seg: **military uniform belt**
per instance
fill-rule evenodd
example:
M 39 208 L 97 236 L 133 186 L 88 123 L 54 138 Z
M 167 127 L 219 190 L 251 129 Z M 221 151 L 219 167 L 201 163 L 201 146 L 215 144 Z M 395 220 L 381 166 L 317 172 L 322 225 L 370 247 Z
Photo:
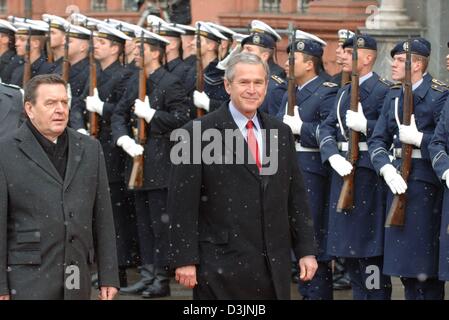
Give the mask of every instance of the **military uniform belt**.
M 338 142 L 337 144 L 339 151 L 347 152 L 349 148 L 349 143 L 347 142 Z M 368 151 L 368 146 L 366 142 L 359 142 L 358 147 L 359 145 L 359 151 Z
M 303 147 L 299 142 L 295 142 L 295 147 L 297 152 L 320 152 L 319 148 L 313 148 Z
M 421 150 L 419 149 L 413 149 L 412 152 L 412 158 L 419 159 L 423 158 L 422 157 Z M 400 148 L 394 148 L 393 150 L 393 154 L 395 158 L 402 158 L 402 149 Z

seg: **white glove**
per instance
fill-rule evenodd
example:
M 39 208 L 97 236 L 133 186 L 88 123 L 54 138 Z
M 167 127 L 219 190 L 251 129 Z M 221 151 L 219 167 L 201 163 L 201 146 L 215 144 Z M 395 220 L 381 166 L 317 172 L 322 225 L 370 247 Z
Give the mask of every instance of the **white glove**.
M 358 112 L 356 112 L 349 110 L 346 113 L 346 126 L 355 131 L 360 132 L 366 135 L 367 127 L 367 120 L 364 114 L 363 109 L 363 108 L 360 102 L 358 104 Z
M 85 135 L 89 136 L 89 134 L 87 130 L 83 128 L 81 128 L 76 131 L 78 132 Z
M 446 181 L 446 185 L 449 189 L 449 178 L 448 180 L 449 169 L 448 169 L 443 173 L 442 178 L 442 179 Z
M 205 110 L 208 112 L 210 108 L 210 99 L 205 92 L 200 92 L 196 90 L 195 90 L 193 94 L 194 104 L 197 108 L 200 108 Z
M 406 183 L 400 174 L 399 174 L 394 166 L 390 164 L 385 164 L 380 170 L 380 175 L 382 176 L 389 187 L 393 194 L 404 194 L 407 189 L 407 185 Z
M 301 129 L 303 122 L 300 117 L 299 113 L 298 106 L 294 106 L 294 115 L 292 116 L 287 115 L 289 114 L 285 114 L 283 118 L 283 122 L 289 126 L 294 134 L 296 135 L 300 135 Z M 287 106 L 286 109 L 287 111 Z
M 140 145 L 136 143 L 133 139 L 128 136 L 124 135 L 117 140 L 117 145 L 123 149 L 126 153 L 132 157 L 134 157 L 139 156 L 143 154 L 144 148 Z
M 70 83 L 67 83 L 67 89 L 68 101 L 68 105 L 70 111 L 71 108 L 72 96 L 72 92 L 71 88 Z
M 103 112 L 103 110 L 104 102 L 100 100 L 97 88 L 95 88 L 94 91 L 94 95 L 92 96 L 88 96 L 85 101 L 86 103 L 86 109 L 90 112 L 95 112 L 99 114 L 101 116 Z
M 145 101 L 139 100 L 141 99 L 136 99 L 135 102 L 134 107 L 135 105 L 134 113 L 140 118 L 145 119 L 145 121 L 149 124 L 157 110 L 151 108 L 148 96 L 145 96 Z
M 338 154 L 333 154 L 335 155 L 330 156 L 328 160 L 332 168 L 342 177 L 350 174 L 353 168 L 352 164 L 348 161 L 342 156 Z
M 408 126 L 404 125 L 400 125 L 399 130 L 399 138 L 402 143 L 413 145 L 414 145 L 420 148 L 423 137 L 423 133 L 418 131 L 415 120 L 414 114 L 412 114 L 411 117 L 410 125 Z

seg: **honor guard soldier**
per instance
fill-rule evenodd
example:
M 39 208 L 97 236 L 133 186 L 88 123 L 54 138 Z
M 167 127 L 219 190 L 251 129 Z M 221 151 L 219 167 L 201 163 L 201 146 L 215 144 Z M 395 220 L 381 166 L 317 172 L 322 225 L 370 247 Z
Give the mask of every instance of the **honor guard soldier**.
M 432 162 L 432 166 L 438 178 L 443 185 L 444 192 L 443 199 L 441 223 L 439 238 L 439 258 L 438 279 L 444 281 L 449 281 L 449 189 L 449 155 L 448 157 L 449 140 L 447 139 L 449 130 L 449 100 L 447 100 L 444 106 L 433 137 L 428 147 L 430 158 Z
M 193 102 L 195 106 L 208 112 L 218 109 L 224 101 L 228 100 L 229 96 L 224 87 L 224 71 L 217 68 L 218 61 L 218 51 L 220 42 L 227 39 L 223 34 L 206 22 L 200 22 L 195 23 L 199 29 L 201 44 L 201 55 L 204 78 L 204 91 L 193 90 L 189 89 L 195 87 L 194 82 L 196 80 L 198 71 L 196 67 L 190 70 L 188 78 L 193 80 L 188 85 L 187 93 L 193 91 Z M 196 39 L 193 42 L 196 47 Z
M 343 62 L 344 52 L 343 45 L 346 40 L 354 36 L 354 32 L 350 31 L 346 29 L 340 29 L 337 34 L 338 36 L 338 40 L 337 47 L 335 52 L 336 58 L 335 62 L 341 69 L 343 66 Z M 351 80 L 350 78 L 350 74 L 346 72 L 342 71 L 339 72 L 330 80 L 334 83 L 338 84 L 340 87 L 345 85 Z
M 68 60 L 70 65 L 69 80 L 68 79 L 71 96 L 71 105 L 74 106 L 84 103 L 79 99 L 84 99 L 83 95 L 84 89 L 87 86 L 89 78 L 89 74 L 87 71 L 89 68 L 89 60 L 88 56 L 89 50 L 89 42 L 91 31 L 81 26 L 69 24 L 67 28 L 69 42 L 68 45 Z M 57 69 L 53 72 L 56 73 Z M 62 68 L 61 73 L 62 75 Z
M 53 73 L 62 74 L 64 55 L 64 48 L 66 37 L 65 37 L 69 22 L 63 18 L 54 15 L 46 14 L 42 14 L 42 20 L 48 23 L 49 29 L 49 34 L 48 38 L 49 46 L 46 47 L 52 52 L 47 52 L 47 60 L 51 56 L 53 60 L 54 68 Z
M 24 57 L 29 54 L 31 73 L 30 71 L 31 78 L 37 75 L 53 73 L 52 72 L 54 68 L 53 64 L 48 63 L 47 59 L 43 53 L 46 41 L 45 35 L 48 30 L 48 26 L 45 22 L 36 20 L 26 20 L 28 22 L 20 22 L 26 19 L 16 18 L 14 24 L 17 29 L 16 36 L 16 51 L 18 56 Z M 11 78 L 11 83 L 23 87 L 24 70 L 27 64 L 25 63 L 18 66 L 14 71 Z M 29 42 L 29 47 L 27 50 L 28 44 Z
M 297 39 L 294 44 L 290 44 L 287 49 L 288 54 L 293 47 L 295 54 L 295 88 L 296 104 L 294 108 L 294 116 L 286 115 L 286 108 L 282 108 L 279 115 L 287 125 L 289 125 L 296 139 L 296 151 L 298 165 L 302 172 L 306 189 L 308 190 L 309 202 L 314 224 L 315 233 L 318 249 L 318 268 L 313 279 L 308 282 L 299 281 L 299 291 L 304 299 L 311 300 L 332 300 L 333 296 L 331 263 L 332 257 L 326 254 L 327 226 L 328 219 L 329 169 L 321 162 L 318 137 L 317 133 L 320 125 L 331 111 L 338 88 L 336 84 L 328 82 L 318 74 L 323 52 L 322 44 L 311 39 Z M 282 105 L 287 106 L 288 92 L 283 99 Z M 290 63 L 287 59 L 286 66 Z
M 237 33 L 232 30 L 231 29 L 221 25 L 214 23 L 209 23 L 210 25 L 222 33 L 227 39 L 228 40 L 223 40 L 220 42 L 219 51 L 219 60 L 221 61 L 226 58 L 229 54 L 233 43 L 233 36 Z
M 15 34 L 17 30 L 10 22 L 2 19 L 0 19 L 0 80 L 4 83 L 10 83 L 12 73 L 16 67 L 17 68 L 19 64 L 24 62 L 16 55 L 15 44 Z
M 147 17 L 148 25 L 152 25 L 153 32 L 163 37 L 169 41 L 169 44 L 166 45 L 166 50 L 165 54 L 166 58 L 165 66 L 167 70 L 178 78 L 187 90 L 187 76 L 190 68 L 182 59 L 182 43 L 181 36 L 186 32 L 179 28 L 170 25 L 160 18 L 156 16 L 151 15 Z
M 94 34 L 94 56 L 96 60 L 96 86 L 92 96 L 88 96 L 89 82 L 84 91 L 85 102 L 75 106 L 71 116 L 72 127 L 82 133 L 87 133 L 82 110 L 92 113 L 96 113 L 98 117 L 98 130 L 97 137 L 101 144 L 105 155 L 111 200 L 113 207 L 114 221 L 117 238 L 117 253 L 119 264 L 121 286 L 126 286 L 126 267 L 131 259 L 129 249 L 132 245 L 132 226 L 129 222 L 133 213 L 131 201 L 125 183 L 124 177 L 126 156 L 125 152 L 113 143 L 111 124 L 111 117 L 126 89 L 131 72 L 123 67 L 119 61 L 119 56 L 123 53 L 125 41 L 131 39 L 122 32 L 105 23 L 100 23 L 96 26 L 97 30 Z M 92 130 L 92 123 L 89 123 Z
M 387 196 L 387 210 L 391 207 L 393 196 L 405 194 L 406 198 L 405 209 L 405 221 L 402 227 L 392 226 L 385 229 L 384 267 L 383 272 L 388 275 L 400 277 L 405 289 L 405 299 L 411 300 L 444 299 L 444 282 L 438 279 L 438 243 L 441 213 L 442 191 L 440 180 L 433 170 L 428 146 L 448 94 L 447 88 L 436 84 L 430 78 L 423 78 L 429 62 L 430 49 L 419 40 L 400 41 L 391 51 L 392 61 L 392 79 L 402 83 L 392 87 L 384 102 L 384 106 L 369 143 L 369 152 L 375 169 L 385 180 L 391 191 Z M 409 49 L 411 53 L 411 78 L 413 113 L 410 118 L 410 125 L 404 125 L 403 112 L 405 73 L 406 53 Z M 414 146 L 411 153 L 411 169 L 406 182 L 398 171 L 404 161 L 401 144 Z M 390 149 L 393 144 L 393 161 L 390 160 Z M 438 161 L 433 159 L 435 166 Z
M 275 41 L 272 36 L 262 33 L 254 33 L 244 39 L 243 39 L 241 44 L 242 48 L 242 52 L 252 53 L 258 56 L 267 63 L 272 55 L 276 45 Z M 277 115 L 281 106 L 283 96 L 287 89 L 286 83 L 284 79 L 271 72 L 268 84 L 267 94 L 260 110 L 275 116 Z M 272 70 L 270 67 L 270 73 Z
M 390 87 L 391 83 L 381 79 L 372 71 L 377 55 L 377 44 L 374 38 L 368 35 L 360 35 L 346 40 L 343 46 L 345 52 L 343 58 L 343 72 L 352 72 L 354 76 L 359 76 L 359 95 L 351 83 L 342 87 L 338 92 L 333 109 L 319 129 L 320 150 L 323 163 L 328 162 L 332 168 L 329 213 L 329 226 L 327 246 L 327 253 L 332 256 L 345 258 L 345 265 L 350 276 L 353 290 L 353 298 L 359 300 L 389 300 L 391 296 L 391 283 L 389 277 L 380 275 L 379 287 L 369 288 L 366 284 L 366 279 L 371 273 L 369 268 L 375 266 L 382 271 L 385 206 L 384 201 L 385 191 L 383 182 L 377 175 L 370 161 L 367 142 L 372 134 L 377 120 L 380 114 L 384 99 Z M 347 195 L 341 195 L 344 177 L 354 174 L 352 194 L 353 202 L 351 206 L 344 208 L 338 208 L 339 197 Z M 353 134 L 359 135 L 358 152 L 358 159 L 352 163 L 347 160 L 350 145 L 349 140 Z M 353 41 L 357 41 L 357 70 L 353 70 Z M 350 111 L 352 90 L 358 103 L 358 112 Z
M 19 86 L 12 85 L 0 83 L 0 100 L 1 104 L 0 109 L 0 139 L 10 134 L 22 124 L 25 120 L 25 115 L 23 107 L 23 95 Z
M 186 103 L 185 91 L 178 78 L 169 73 L 163 66 L 163 58 L 165 54 L 165 48 L 170 42 L 163 37 L 142 28 L 136 36 L 135 60 L 138 66 L 141 62 L 141 45 L 144 45 L 144 71 L 148 75 L 144 100 L 139 100 L 140 90 L 137 85 L 130 87 L 125 97 L 120 103 L 112 118 L 114 140 L 130 157 L 137 157 L 143 155 L 143 185 L 135 189 L 135 196 L 140 253 L 142 264 L 140 271 L 141 279 L 133 285 L 122 289 L 123 293 L 141 294 L 145 298 L 161 297 L 170 295 L 168 264 L 168 238 L 169 218 L 166 212 L 169 171 L 171 166 L 170 155 L 171 144 L 170 139 L 171 131 L 184 125 L 189 119 L 189 110 Z M 132 136 L 131 123 L 145 121 L 145 127 L 139 126 L 138 131 L 143 130 L 147 138 L 143 145 L 136 143 Z M 130 81 L 134 84 L 141 82 L 137 76 Z M 131 111 L 134 105 L 134 113 Z
M 252 20 L 251 25 L 250 34 L 263 34 L 271 37 L 275 44 L 272 53 L 268 59 L 268 63 L 270 71 L 270 75 L 275 75 L 282 79 L 286 79 L 286 74 L 283 68 L 276 63 L 274 59 L 276 55 L 276 43 L 282 40 L 281 36 L 271 27 L 265 23 L 259 20 Z
M 191 68 L 195 65 L 196 58 L 195 45 L 195 41 L 194 43 L 196 29 L 194 27 L 175 23 L 171 23 L 170 26 L 178 28 L 186 32 L 181 36 L 182 44 L 182 51 L 183 53 L 182 58 L 185 63 Z
M 135 30 L 140 27 L 135 25 L 122 21 L 114 19 L 106 19 L 105 21 L 110 25 L 114 27 L 122 32 L 127 35 L 131 39 L 127 40 L 126 39 L 123 57 L 123 66 L 130 69 L 133 72 L 138 72 L 137 66 L 135 66 L 134 58 L 135 40 L 134 42 L 135 34 Z

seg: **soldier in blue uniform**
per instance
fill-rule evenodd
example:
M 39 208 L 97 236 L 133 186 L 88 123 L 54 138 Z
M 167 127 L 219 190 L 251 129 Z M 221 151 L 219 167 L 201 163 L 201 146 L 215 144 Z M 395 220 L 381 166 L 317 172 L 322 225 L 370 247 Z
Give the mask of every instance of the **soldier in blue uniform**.
M 271 73 L 271 68 L 266 97 L 259 109 L 276 117 L 280 109 L 283 97 L 287 89 L 287 84 L 283 79 L 276 75 Z M 259 56 L 264 61 L 268 63 L 269 58 L 272 56 L 276 44 L 271 36 L 261 33 L 255 33 L 242 40 L 241 47 L 242 45 L 242 52 L 248 52 Z
M 444 281 L 449 281 L 449 188 L 449 158 L 448 154 L 449 142 L 448 138 L 449 128 L 449 100 L 447 100 L 444 106 L 433 137 L 428 147 L 429 153 L 433 168 L 440 181 L 443 185 L 444 190 L 441 222 L 439 242 L 439 258 L 438 279 Z
M 338 89 L 338 85 L 326 81 L 319 74 L 323 51 L 322 44 L 310 39 L 298 39 L 293 46 L 295 53 L 295 82 L 298 87 L 296 93 L 296 105 L 294 109 L 294 116 L 285 115 L 285 107 L 281 108 L 279 115 L 287 125 L 289 125 L 295 135 L 298 164 L 303 174 L 305 186 L 308 191 L 309 201 L 314 224 L 315 236 L 319 250 L 317 258 L 318 262 L 318 268 L 313 279 L 308 282 L 299 282 L 299 291 L 304 299 L 311 300 L 333 300 L 333 294 L 331 261 L 332 257 L 326 254 L 328 212 L 329 174 L 328 167 L 321 162 L 317 132 L 321 122 L 325 120 L 332 108 Z M 283 99 L 282 106 L 286 106 L 289 94 L 285 94 Z M 288 53 L 292 49 L 289 44 Z
M 441 213 L 442 188 L 439 179 L 432 169 L 428 146 L 439 118 L 440 113 L 448 94 L 447 88 L 433 83 L 430 78 L 423 77 L 429 62 L 430 49 L 422 41 L 414 39 L 411 43 L 411 76 L 413 95 L 414 112 L 409 126 L 402 125 L 403 105 L 403 86 L 399 84 L 392 88 L 385 99 L 383 109 L 369 142 L 369 151 L 374 168 L 384 179 L 391 191 L 387 196 L 387 211 L 391 205 L 393 194 L 401 194 L 406 192 L 407 199 L 405 225 L 401 228 L 393 226 L 385 229 L 384 264 L 383 272 L 388 275 L 400 277 L 405 289 L 405 298 L 409 300 L 444 299 L 444 282 L 438 280 L 438 241 Z M 392 80 L 403 82 L 405 78 L 406 42 L 401 40 L 391 51 L 392 60 Z M 411 170 L 408 181 L 404 181 L 398 170 L 401 164 L 401 143 L 413 145 Z M 390 161 L 390 149 L 393 144 L 393 157 Z
M 26 20 L 30 23 L 20 22 L 16 22 L 13 24 L 17 27 L 16 38 L 16 47 L 17 55 L 24 57 L 26 53 L 26 49 L 28 38 L 31 33 L 30 50 L 31 78 L 37 75 L 52 73 L 54 68 L 53 64 L 48 63 L 43 51 L 46 40 L 45 39 L 45 35 L 48 30 L 48 25 L 42 21 L 32 22 L 36 20 Z M 14 71 L 11 77 L 11 83 L 22 87 L 23 83 L 24 64 L 20 64 Z M 41 24 L 37 23 L 41 22 Z
M 344 51 L 343 46 L 344 42 L 349 38 L 354 36 L 354 32 L 351 31 L 346 29 L 340 29 L 337 34 L 338 36 L 338 45 L 336 49 L 335 54 L 336 58 L 335 63 L 342 68 L 343 62 Z M 340 87 L 346 85 L 347 80 L 350 80 L 350 76 L 345 79 L 343 71 L 341 71 L 335 75 L 331 78 L 331 81 L 338 84 Z
M 217 68 L 218 61 L 218 50 L 220 42 L 227 39 L 223 34 L 206 22 L 201 22 L 201 21 L 196 24 L 200 26 L 201 50 L 203 71 L 204 75 L 204 91 L 200 92 L 194 89 L 196 84 L 196 66 L 190 69 L 187 80 L 190 81 L 187 87 L 187 92 L 193 92 L 193 104 L 198 108 L 204 109 L 208 112 L 213 111 L 219 108 L 223 102 L 229 99 L 229 96 L 224 87 L 224 71 Z M 191 110 L 195 112 L 191 116 L 196 118 L 196 110 Z
M 321 156 L 323 163 L 329 162 L 333 170 L 331 180 L 327 253 L 333 256 L 345 258 L 345 265 L 350 275 L 353 291 L 353 298 L 359 300 L 378 299 L 391 299 L 391 287 L 390 278 L 380 275 L 379 287 L 368 287 L 365 282 L 371 274 L 371 267 L 376 266 L 378 271 L 382 269 L 385 207 L 384 202 L 385 195 L 383 182 L 377 175 L 371 163 L 368 153 L 367 139 L 372 135 L 376 122 L 380 114 L 384 98 L 389 89 L 390 83 L 380 79 L 378 75 L 372 71 L 377 55 L 377 44 L 374 38 L 367 35 L 361 35 L 357 37 L 358 51 L 358 60 L 357 71 L 360 75 L 359 84 L 359 101 L 358 112 L 350 111 L 351 84 L 350 83 L 340 89 L 335 100 L 335 105 L 328 117 L 319 128 L 319 135 Z M 347 211 L 337 212 L 336 208 L 343 181 L 342 177 L 349 174 L 354 167 L 345 158 L 348 148 L 347 138 L 349 129 L 360 132 L 359 157 L 355 167 L 354 190 L 354 207 Z M 345 52 L 343 62 L 343 71 L 352 72 L 352 49 L 354 38 L 349 38 L 343 45 Z
M 140 271 L 141 279 L 136 283 L 122 290 L 127 293 L 140 294 L 145 298 L 152 298 L 170 295 L 168 264 L 168 236 L 169 218 L 166 212 L 167 190 L 170 165 L 171 131 L 184 125 L 189 119 L 189 111 L 184 88 L 179 79 L 167 71 L 163 65 L 163 58 L 168 40 L 154 33 L 141 29 L 136 36 L 135 62 L 140 63 L 140 45 L 142 31 L 144 36 L 144 68 L 149 76 L 146 83 L 146 97 L 144 101 L 138 99 L 138 78 L 134 76 L 131 80 L 133 84 L 119 103 L 112 117 L 114 142 L 129 155 L 128 161 L 132 162 L 131 158 L 143 154 L 144 158 L 144 184 L 142 188 L 135 191 L 138 236 L 142 263 Z M 144 119 L 147 124 L 146 130 L 148 138 L 144 146 L 139 145 L 132 139 L 131 124 L 140 119 Z M 129 182 L 129 171 L 125 180 Z M 131 113 L 134 105 L 134 114 Z
M 61 75 L 63 66 L 65 41 L 66 29 L 69 25 L 69 22 L 63 18 L 58 16 L 47 14 L 42 14 L 42 20 L 48 23 L 49 27 L 49 35 L 48 35 L 50 46 L 51 53 L 53 54 L 53 73 Z M 47 51 L 47 60 L 49 55 Z
M 259 20 L 253 20 L 251 23 L 251 28 L 250 33 L 253 34 L 257 33 L 260 34 L 264 34 L 272 38 L 272 40 L 276 43 L 282 40 L 281 36 L 272 28 L 267 24 Z M 274 75 L 282 79 L 286 79 L 286 75 L 285 71 L 281 66 L 277 64 L 275 60 L 276 54 L 276 45 L 275 45 L 267 61 L 270 71 L 270 75 Z
M 15 46 L 15 34 L 17 30 L 11 23 L 5 20 L 0 19 L 0 78 L 3 83 L 10 83 L 12 72 L 20 63 L 20 58 L 16 55 Z
M 133 208 L 130 200 L 131 196 L 126 190 L 124 173 L 126 156 L 125 152 L 114 143 L 112 135 L 111 117 L 119 101 L 125 93 L 128 81 L 132 73 L 123 67 L 119 61 L 119 57 L 123 50 L 125 41 L 130 39 L 126 34 L 105 23 L 97 24 L 98 31 L 94 32 L 94 56 L 97 61 L 97 88 L 92 96 L 88 96 L 89 83 L 87 80 L 82 96 L 78 99 L 78 103 L 74 105 L 70 113 L 71 126 L 80 132 L 87 133 L 86 112 L 96 112 L 99 117 L 99 124 L 98 139 L 102 146 L 105 157 L 116 233 L 117 254 L 120 272 L 120 286 L 127 286 L 126 269 L 131 259 L 129 249 L 132 245 L 132 227 L 129 216 L 133 214 Z M 87 70 L 83 71 L 88 74 Z

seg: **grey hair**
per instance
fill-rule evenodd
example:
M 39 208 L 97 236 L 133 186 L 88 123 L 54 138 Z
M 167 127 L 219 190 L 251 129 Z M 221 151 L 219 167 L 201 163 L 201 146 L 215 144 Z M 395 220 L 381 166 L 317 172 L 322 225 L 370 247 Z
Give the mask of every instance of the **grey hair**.
M 265 80 L 267 80 L 270 72 L 269 67 L 266 62 L 262 60 L 259 56 L 251 53 L 246 53 L 242 52 L 234 55 L 230 59 L 227 64 L 225 72 L 225 78 L 228 82 L 232 82 L 234 78 L 236 66 L 240 63 L 244 64 L 257 65 L 262 65 L 265 71 Z

